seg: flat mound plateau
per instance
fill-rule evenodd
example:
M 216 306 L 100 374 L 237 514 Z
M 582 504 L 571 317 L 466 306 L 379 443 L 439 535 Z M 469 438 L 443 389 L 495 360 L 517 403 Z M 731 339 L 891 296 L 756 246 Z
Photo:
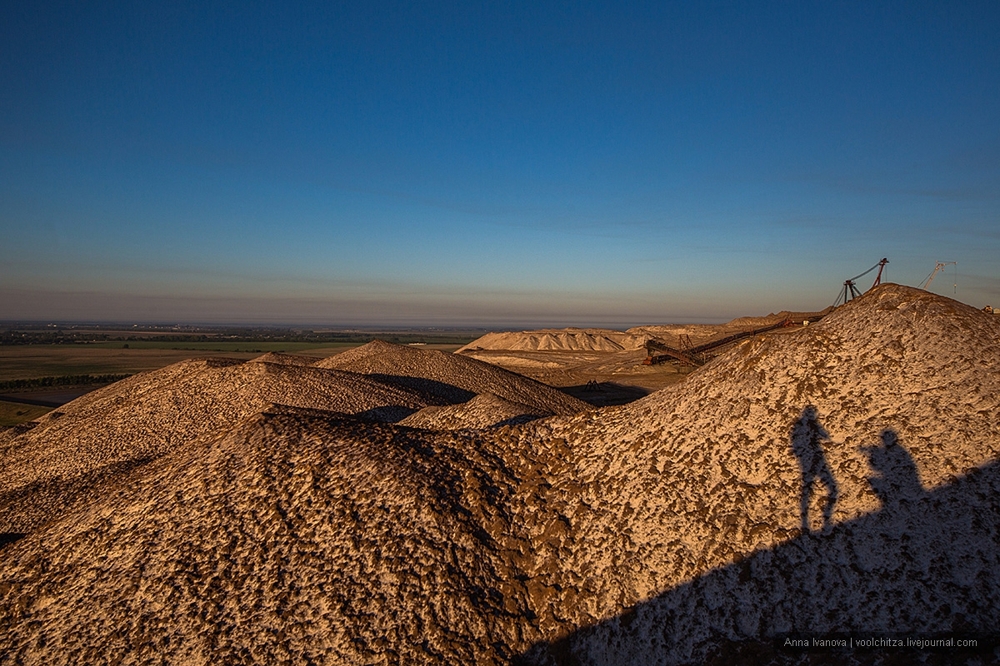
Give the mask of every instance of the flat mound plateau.
M 5 546 L 0 564 L 0 663 L 55 664 L 110 660 L 118 663 L 583 664 L 813 663 L 822 655 L 778 650 L 774 638 L 789 633 L 993 633 L 1000 624 L 1000 429 L 1000 327 L 995 317 L 927 292 L 886 283 L 828 315 L 822 322 L 781 335 L 745 340 L 678 383 L 627 405 L 560 414 L 518 425 L 445 430 L 377 421 L 354 409 L 269 404 L 220 429 L 167 447 L 153 460 L 107 475 L 99 492 L 77 501 Z M 460 380 L 458 368 L 482 367 L 375 346 L 330 362 L 351 377 L 425 379 L 474 393 L 469 408 L 531 404 Z M 836 656 L 837 663 L 899 663 L 898 654 L 860 651 Z M 23 435 L 3 440 L 5 470 Z M 1000 653 L 962 655 L 963 661 L 994 663 Z M 935 663 L 936 655 L 913 652 L 905 655 Z

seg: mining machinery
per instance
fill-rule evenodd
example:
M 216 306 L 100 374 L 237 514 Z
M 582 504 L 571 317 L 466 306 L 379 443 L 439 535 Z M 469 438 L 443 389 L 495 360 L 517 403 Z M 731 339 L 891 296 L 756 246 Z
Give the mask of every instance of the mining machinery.
M 858 275 L 845 281 L 838 297 L 834 304 L 835 307 L 840 305 L 845 304 L 849 301 L 862 295 L 855 285 L 855 281 L 871 272 L 877 268 L 878 272 L 871 289 L 880 284 L 882 275 L 885 265 L 889 263 L 888 258 L 882 258 L 878 263 L 861 274 Z
M 710 359 L 708 352 L 727 345 L 739 340 L 778 329 L 794 326 L 799 323 L 786 318 L 778 323 L 734 334 L 696 346 L 679 349 L 669 346 L 662 339 L 652 338 L 645 343 L 647 358 L 643 360 L 643 365 L 654 365 L 670 361 L 678 361 L 687 365 L 696 366 L 704 365 Z M 811 322 L 820 321 L 828 311 L 806 318 L 803 322 Z
M 944 268 L 949 265 L 956 265 L 957 267 L 957 262 L 943 262 L 937 261 L 935 267 L 920 288 L 926 290 L 928 289 L 931 283 L 938 272 Z

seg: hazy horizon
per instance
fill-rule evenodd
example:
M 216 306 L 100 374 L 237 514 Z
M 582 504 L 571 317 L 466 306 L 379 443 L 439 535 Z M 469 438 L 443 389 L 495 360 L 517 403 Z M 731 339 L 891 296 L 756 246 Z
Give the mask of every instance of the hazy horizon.
M 52 318 L 38 317 L 0 320 L 0 329 L 4 328 L 57 326 L 62 327 L 99 327 L 103 329 L 119 326 L 199 328 L 210 329 L 238 328 L 285 329 L 305 329 L 320 332 L 326 331 L 339 332 L 356 330 L 360 332 L 413 330 L 418 331 L 472 331 L 493 332 L 550 329 L 581 328 L 598 328 L 620 330 L 641 326 L 699 324 L 723 324 L 739 317 L 720 317 L 680 318 L 669 320 L 622 320 L 592 321 L 584 319 L 561 320 L 503 319 L 495 321 L 485 318 L 481 323 L 471 322 L 448 322 L 442 323 L 414 318 L 378 321 L 320 321 L 277 319 L 265 319 L 199 320 L 174 318 L 116 319 Z M 776 313 L 753 313 L 739 316 L 763 316 Z
M 437 4 L 369 3 L 352 8 L 319 3 L 221 6 L 184 2 L 61 6 L 7 3 L 0 15 L 0 320 L 175 321 L 351 325 L 526 327 L 715 322 L 784 310 L 817 311 L 833 303 L 844 280 L 889 257 L 884 280 L 914 286 L 925 280 L 937 261 L 959 262 L 936 277 L 931 290 L 979 307 L 1000 304 L 1000 8 L 996 3 L 680 4 Z
M 262 308 L 262 304 L 231 299 L 115 297 L 113 302 L 105 295 L 91 293 L 90 298 L 78 299 L 79 294 L 65 293 L 48 297 L 61 297 L 67 300 L 58 309 L 69 316 L 55 317 L 37 316 L 43 310 L 39 307 L 35 316 L 0 318 L 0 326 L 15 324 L 117 325 L 128 324 L 171 326 L 231 326 L 367 328 L 467 328 L 493 331 L 568 327 L 624 329 L 636 326 L 678 324 L 719 324 L 741 317 L 773 314 L 784 310 L 809 312 L 822 310 L 833 302 L 814 308 L 781 308 L 764 311 L 746 311 L 717 315 L 682 312 L 671 317 L 643 318 L 639 315 L 601 315 L 543 314 L 540 307 L 535 311 L 498 308 L 487 313 L 458 319 L 451 315 L 435 318 L 422 311 L 420 304 L 395 303 L 399 314 L 372 314 L 372 309 L 363 303 L 335 312 L 326 317 L 309 319 L 307 315 L 293 313 L 316 308 L 315 304 L 289 299 L 276 299 Z M 94 309 L 112 314 L 103 318 L 89 316 Z M 245 313 L 262 309 L 267 312 L 256 317 Z M 32 312 L 32 305 L 25 303 L 22 311 Z M 201 317 L 191 316 L 190 312 L 201 312 Z M 863 291 L 869 285 L 861 285 Z

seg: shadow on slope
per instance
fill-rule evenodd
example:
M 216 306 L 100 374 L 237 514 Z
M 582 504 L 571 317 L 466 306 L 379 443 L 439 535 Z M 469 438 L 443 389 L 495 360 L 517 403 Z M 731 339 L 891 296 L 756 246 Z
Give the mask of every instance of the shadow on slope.
M 418 391 L 428 395 L 433 396 L 450 404 L 464 403 L 475 397 L 476 393 L 458 387 L 451 384 L 426 378 L 401 375 L 380 374 L 376 373 L 367 376 L 378 381 Z
M 122 477 L 156 459 L 156 456 L 144 456 L 138 458 L 106 464 L 75 477 L 58 477 L 33 481 L 29 484 L 0 493 L 0 529 L 13 531 L 0 533 L 0 547 L 11 541 L 3 542 L 2 534 L 11 534 L 23 536 L 61 514 L 76 503 L 87 500 L 107 481 Z
M 994 461 L 928 493 L 921 487 L 916 467 L 892 430 L 886 430 L 879 446 L 865 447 L 874 473 L 869 480 L 884 505 L 879 511 L 832 527 L 825 533 L 806 533 L 773 549 L 759 551 L 728 566 L 707 573 L 598 624 L 578 629 L 558 641 L 536 644 L 514 663 L 560 665 L 595 664 L 862 663 L 866 664 L 931 663 L 998 663 L 996 630 L 1000 625 L 1000 486 L 1000 461 Z M 784 647 L 784 638 L 836 634 L 861 638 L 904 634 L 916 639 L 940 635 L 979 634 L 981 653 L 887 648 L 826 653 Z
M 2 532 L 0 535 L 0 549 L 7 545 L 14 543 L 27 535 L 23 533 L 11 532 Z
M 510 426 L 517 426 L 532 422 L 545 417 L 532 414 L 520 414 L 497 422 L 487 427 L 493 428 L 500 428 Z
M 367 420 L 386 423 L 395 423 L 404 419 L 417 411 L 416 409 L 407 406 L 391 405 L 372 408 L 356 413 L 355 416 L 362 419 Z
M 793 425 L 790 440 L 792 451 L 798 461 L 803 478 L 800 500 L 801 532 L 806 533 L 810 532 L 809 504 L 815 482 L 819 481 L 827 488 L 827 494 L 823 509 L 823 530 L 828 532 L 832 525 L 832 516 L 839 494 L 838 487 L 824 453 L 822 442 L 829 439 L 829 434 L 819 422 L 817 408 L 809 404 L 803 411 L 798 421 Z
M 583 384 L 573 386 L 559 387 L 562 392 L 584 401 L 593 406 L 598 407 L 621 405 L 627 404 L 651 394 L 653 390 L 647 388 L 613 382 L 599 382 L 595 380 Z

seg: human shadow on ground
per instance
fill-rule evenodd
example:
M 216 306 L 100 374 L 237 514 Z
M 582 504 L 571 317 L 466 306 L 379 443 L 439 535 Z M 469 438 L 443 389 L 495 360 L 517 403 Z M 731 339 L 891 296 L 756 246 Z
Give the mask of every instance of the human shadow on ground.
M 805 533 L 810 532 L 809 505 L 813 488 L 817 480 L 826 487 L 827 494 L 822 515 L 824 532 L 830 530 L 833 512 L 839 493 L 837 485 L 826 459 L 823 449 L 822 442 L 829 439 L 829 434 L 819 422 L 816 406 L 808 405 L 804 409 L 800 417 L 792 427 L 790 439 L 792 450 L 799 464 L 802 475 L 802 484 L 800 502 L 801 530 Z
M 996 631 L 1000 624 L 1000 487 L 1000 461 L 993 461 L 929 492 L 922 488 L 912 459 L 892 430 L 885 430 L 878 446 L 866 447 L 873 473 L 869 481 L 884 504 L 878 511 L 834 526 L 825 534 L 804 532 L 797 538 L 706 573 L 593 626 L 578 628 L 557 641 L 537 643 L 514 663 L 559 665 L 606 664 L 723 664 L 746 663 L 805 664 L 829 663 L 892 664 L 913 663 L 919 657 L 925 663 L 1000 663 Z M 832 653 L 785 646 L 784 637 L 838 634 L 856 637 L 977 634 L 980 652 L 874 648 Z
M 899 442 L 897 434 L 893 431 L 887 429 L 880 434 L 881 446 L 861 447 L 868 456 L 870 465 L 875 473 L 868 479 L 872 488 L 884 507 L 896 508 L 905 503 L 917 502 L 922 499 L 924 492 L 916 465 L 909 453 Z

